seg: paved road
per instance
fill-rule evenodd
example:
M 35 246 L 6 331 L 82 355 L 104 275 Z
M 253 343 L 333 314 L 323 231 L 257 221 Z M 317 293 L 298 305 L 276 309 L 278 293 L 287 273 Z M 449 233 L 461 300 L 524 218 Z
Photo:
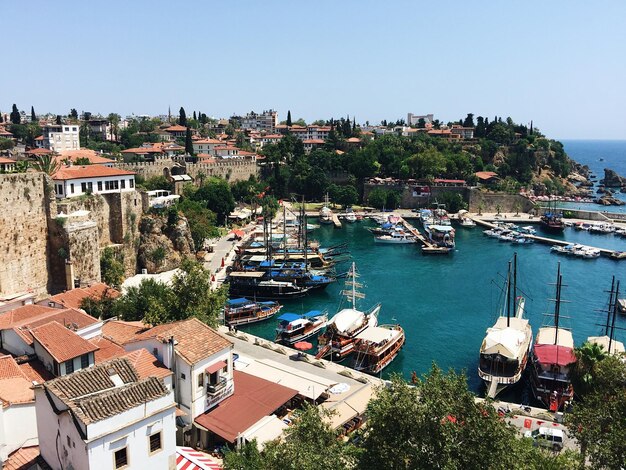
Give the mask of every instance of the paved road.
M 235 248 L 243 241 L 236 241 L 231 234 L 227 234 L 212 243 L 214 247 L 213 253 L 208 253 L 204 262 L 204 267 L 216 276 L 213 285 L 214 288 L 221 284 L 224 280 L 226 276 L 226 268 L 232 264 L 235 256 Z M 242 229 L 247 233 L 243 240 L 253 231 L 255 224 L 250 223 Z M 222 267 L 222 260 L 224 260 L 224 267 Z

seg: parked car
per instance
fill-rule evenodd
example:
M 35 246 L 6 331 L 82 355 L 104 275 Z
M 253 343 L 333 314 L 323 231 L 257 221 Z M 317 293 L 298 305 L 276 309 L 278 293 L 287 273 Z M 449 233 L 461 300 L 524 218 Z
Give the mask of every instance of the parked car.
M 555 451 L 559 451 L 563 449 L 564 434 L 563 430 L 554 428 L 545 427 L 541 427 L 533 431 L 527 431 L 524 436 L 533 439 L 534 445 L 550 448 Z

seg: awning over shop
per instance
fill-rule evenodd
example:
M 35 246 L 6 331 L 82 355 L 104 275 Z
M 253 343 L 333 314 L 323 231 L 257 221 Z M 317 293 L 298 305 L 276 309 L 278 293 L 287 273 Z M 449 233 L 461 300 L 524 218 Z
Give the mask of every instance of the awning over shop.
M 225 361 L 219 361 L 215 363 L 206 368 L 205 371 L 208 374 L 212 374 L 222 369 L 227 366 L 227 362 Z
M 207 454 L 188 447 L 176 447 L 176 458 L 177 470 L 219 470 L 223 467 L 219 463 L 214 460 Z
M 194 422 L 219 436 L 230 443 L 234 443 L 238 435 L 248 429 L 260 420 L 271 414 L 297 395 L 298 391 L 240 371 L 234 371 L 234 394 L 221 402 L 218 406 L 196 418 Z

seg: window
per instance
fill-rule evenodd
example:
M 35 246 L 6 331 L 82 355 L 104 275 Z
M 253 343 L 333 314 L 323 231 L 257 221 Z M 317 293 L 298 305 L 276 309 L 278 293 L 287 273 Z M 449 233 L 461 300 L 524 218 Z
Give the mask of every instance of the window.
M 209 384 L 212 385 L 216 385 L 218 382 L 218 373 L 216 372 L 209 374 Z
M 84 369 L 89 367 L 89 354 L 87 353 L 88 354 L 83 354 L 81 357 L 81 368 Z
M 74 372 L 74 366 L 73 359 L 71 359 L 65 362 L 65 370 L 66 374 L 70 374 L 70 373 Z
M 110 183 L 112 182 L 108 181 L 105 181 L 105 190 L 107 190 L 107 191 L 111 189 L 111 185 Z
M 77 131 L 77 127 L 72 127 L 72 132 L 76 132 Z
M 82 182 L 81 185 L 81 191 L 84 193 L 86 193 L 87 189 L 87 185 L 86 182 Z
M 125 181 L 127 180 L 120 180 L 121 189 L 125 189 Z
M 65 127 L 65 132 L 69 132 L 69 127 Z
M 180 376 L 181 379 L 184 380 L 186 379 L 186 377 L 184 373 L 181 373 Z
M 89 192 L 93 192 L 93 184 L 92 182 L 88 182 L 87 184 L 87 188 Z
M 67 443 L 68 447 L 72 447 L 71 442 L 71 440 L 69 436 L 66 436 Z
M 102 191 L 102 181 L 98 181 L 97 184 L 98 191 Z
M 130 188 L 134 188 L 134 179 L 130 179 L 129 182 L 129 186 Z
M 74 191 L 74 185 L 72 182 L 70 185 L 70 191 L 73 195 Z
M 161 432 L 159 432 L 154 434 L 150 435 L 149 439 L 149 443 L 150 453 L 153 453 L 158 451 L 161 450 Z
M 127 449 L 126 447 L 123 448 L 118 450 L 114 452 L 114 461 L 115 469 L 120 469 L 125 468 L 128 466 L 128 462 Z
M 198 387 L 203 387 L 204 383 L 204 373 L 202 373 L 198 375 Z

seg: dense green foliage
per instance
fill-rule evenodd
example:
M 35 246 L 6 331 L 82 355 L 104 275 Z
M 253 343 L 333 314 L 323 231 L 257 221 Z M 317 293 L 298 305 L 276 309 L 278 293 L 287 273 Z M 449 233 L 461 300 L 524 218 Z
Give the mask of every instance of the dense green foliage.
M 223 179 L 215 177 L 208 178 L 198 189 L 192 186 L 186 186 L 184 194 L 185 198 L 201 203 L 205 207 L 217 215 L 217 221 L 222 224 L 226 223 L 228 215 L 235 209 L 235 201 L 233 197 L 229 183 Z
M 621 469 L 626 461 L 626 365 L 621 358 L 596 349 L 587 343 L 577 350 L 578 360 L 585 362 L 576 368 L 577 385 L 583 384 L 581 401 L 575 403 L 573 411 L 567 414 L 567 423 L 570 431 L 580 444 L 582 453 L 594 469 Z
M 215 328 L 218 322 L 218 315 L 227 298 L 227 288 L 223 286 L 215 290 L 211 290 L 210 273 L 201 264 L 191 260 L 184 260 L 180 267 L 181 272 L 175 275 L 170 285 L 165 285 L 152 280 L 145 280 L 137 287 L 132 287 L 121 297 L 115 301 L 114 310 L 123 320 L 142 320 L 153 325 L 186 319 L 194 317 Z
M 201 202 L 185 198 L 174 207 L 184 214 L 188 222 L 194 245 L 197 251 L 202 250 L 205 239 L 219 237 L 219 231 L 216 226 L 216 215 Z
M 468 391 L 465 377 L 452 371 L 444 373 L 434 365 L 430 372 L 412 386 L 395 376 L 389 385 L 378 388 L 376 397 L 369 402 L 367 427 L 358 432 L 357 444 L 344 443 L 331 428 L 325 424 L 325 414 L 313 408 L 305 408 L 303 415 L 287 430 L 288 434 L 284 441 L 268 443 L 262 453 L 257 452 L 255 443 L 248 444 L 240 451 L 227 453 L 224 461 L 225 469 L 334 469 L 338 468 L 363 469 L 381 468 L 394 470 L 447 469 L 567 469 L 580 467 L 580 455 L 565 450 L 559 455 L 532 446 L 531 441 L 519 438 L 516 430 L 499 417 L 491 405 L 476 402 L 475 397 Z
M 119 255 L 111 248 L 107 247 L 102 251 L 100 261 L 101 275 L 102 281 L 109 285 L 118 288 L 124 280 L 124 271 L 123 258 Z

